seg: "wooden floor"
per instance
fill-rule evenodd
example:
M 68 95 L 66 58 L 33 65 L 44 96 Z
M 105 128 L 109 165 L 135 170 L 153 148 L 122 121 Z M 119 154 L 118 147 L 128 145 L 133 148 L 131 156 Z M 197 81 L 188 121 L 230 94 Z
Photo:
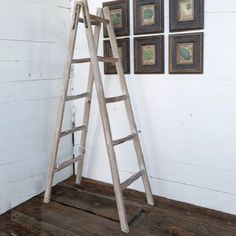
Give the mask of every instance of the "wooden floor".
M 86 179 L 83 180 L 82 186 L 78 187 L 74 185 L 74 177 L 73 177 L 58 185 L 53 189 L 52 202 L 49 204 L 42 204 L 42 195 L 36 197 L 5 214 L 0 217 L 0 235 L 23 236 L 47 235 L 66 236 L 101 236 L 99 235 L 107 236 L 126 235 L 120 231 L 113 191 L 110 185 Z M 234 216 L 173 201 L 158 197 L 155 198 L 156 203 L 155 207 L 146 206 L 144 194 L 130 190 L 125 190 L 125 200 L 131 232 L 127 235 L 137 236 L 217 236 L 236 236 L 236 216 Z

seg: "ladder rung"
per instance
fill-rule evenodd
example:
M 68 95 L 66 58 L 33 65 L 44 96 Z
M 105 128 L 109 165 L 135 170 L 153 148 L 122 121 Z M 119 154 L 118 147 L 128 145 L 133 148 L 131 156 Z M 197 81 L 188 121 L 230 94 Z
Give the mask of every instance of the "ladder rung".
M 116 140 L 113 141 L 113 146 L 115 146 L 123 143 L 129 141 L 133 139 L 138 135 L 136 134 L 133 134 L 129 135 L 126 137 Z
M 92 25 L 99 25 L 101 23 L 109 24 L 109 20 L 105 19 L 101 17 L 100 17 L 90 14 L 90 21 Z M 84 23 L 84 19 L 83 18 L 79 18 L 79 22 Z
M 126 188 L 139 178 L 144 175 L 144 170 L 142 170 L 138 172 L 125 181 L 121 184 L 121 188 L 124 190 Z
M 90 96 L 89 95 L 89 92 L 85 92 L 87 93 L 78 94 L 80 95 L 68 96 L 66 99 L 66 101 L 70 101 L 83 98 L 86 97 Z
M 102 57 L 98 56 L 98 60 L 102 62 L 110 63 L 114 63 L 118 62 L 119 59 L 118 58 L 106 57 Z
M 98 61 L 109 63 L 114 63 L 118 62 L 118 58 L 105 57 L 97 56 Z M 73 58 L 72 63 L 86 63 L 91 61 L 91 59 L 89 58 L 84 58 L 80 59 L 74 59 Z
M 91 19 L 91 24 L 94 25 L 99 25 L 100 23 L 101 22 L 93 21 Z M 84 19 L 83 18 L 79 18 L 79 22 L 82 23 L 84 23 Z
M 80 131 L 86 129 L 86 126 L 85 125 L 81 125 L 83 126 L 76 127 L 70 130 L 65 131 L 61 133 L 60 137 L 63 137 L 70 134 Z
M 66 161 L 58 166 L 58 167 L 55 168 L 55 172 L 57 172 L 67 167 L 68 167 L 78 161 L 82 158 L 82 155 L 78 156 L 78 157 L 68 161 Z
M 108 24 L 110 23 L 110 21 L 104 18 L 94 15 L 90 14 L 90 19 L 91 21 L 103 23 Z
M 72 63 L 86 63 L 91 61 L 90 58 L 83 58 L 81 59 L 74 59 L 73 58 Z
M 105 102 L 108 103 L 112 103 L 126 100 L 127 98 L 128 100 L 128 96 L 126 95 L 121 95 L 121 96 L 106 98 L 105 97 Z

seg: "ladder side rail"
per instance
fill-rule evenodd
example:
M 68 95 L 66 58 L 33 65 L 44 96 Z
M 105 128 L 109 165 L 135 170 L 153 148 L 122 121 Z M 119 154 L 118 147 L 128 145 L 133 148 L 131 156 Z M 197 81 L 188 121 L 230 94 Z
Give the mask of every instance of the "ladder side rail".
M 129 228 L 127 218 L 123 197 L 118 170 L 117 162 L 116 160 L 114 148 L 112 144 L 112 135 L 109 121 L 108 114 L 105 102 L 104 90 L 103 90 L 101 74 L 99 69 L 98 60 L 95 47 L 89 15 L 88 9 L 87 0 L 81 0 L 84 4 L 84 20 L 88 22 L 88 23 L 85 27 L 91 59 L 91 63 L 93 68 L 95 83 L 97 94 L 99 105 L 101 115 L 105 137 L 107 150 L 110 164 L 112 177 L 116 199 L 119 217 L 121 225 L 122 231 L 129 232 Z
M 149 180 L 148 178 L 147 171 L 141 147 L 140 139 L 139 139 L 137 127 L 135 121 L 134 114 L 127 86 L 123 68 L 121 60 L 119 56 L 117 41 L 116 40 L 114 30 L 112 26 L 110 12 L 108 7 L 103 8 L 104 17 L 109 20 L 110 23 L 105 26 L 107 26 L 107 30 L 110 40 L 110 41 L 113 57 L 118 58 L 119 58 L 118 62 L 116 64 L 116 68 L 120 83 L 123 94 L 129 96 L 127 97 L 129 98 L 124 101 L 127 113 L 131 131 L 131 133 L 135 133 L 138 135 L 133 139 L 135 150 L 137 155 L 140 171 L 144 170 L 144 175 L 143 173 L 142 178 L 144 186 L 148 204 L 153 205 L 154 205 L 154 201 Z
M 89 120 L 91 108 L 92 95 L 94 82 L 94 76 L 91 64 L 90 63 L 89 73 L 89 77 L 87 87 L 87 91 L 89 92 L 89 96 L 86 98 L 85 102 L 83 119 L 83 123 L 87 128 L 89 124 Z M 88 128 L 87 129 L 82 131 L 81 135 L 80 144 L 80 149 L 82 149 L 81 156 L 80 160 L 78 162 L 78 166 L 76 178 L 76 184 L 80 184 L 82 179 L 82 175 L 84 162 L 85 151 L 87 139 Z M 101 24 L 99 24 L 95 26 L 94 33 L 94 41 L 96 50 L 96 54 L 98 50 L 99 40 L 101 29 Z M 102 17 L 102 9 L 98 7 L 96 15 L 99 17 Z
M 56 124 L 55 127 L 55 132 L 53 138 L 53 142 L 50 157 L 49 163 L 47 180 L 46 185 L 46 189 L 44 197 L 44 201 L 45 203 L 49 203 L 51 198 L 51 191 L 52 187 L 56 161 L 60 139 L 61 129 L 62 128 L 63 116 L 65 108 L 65 102 L 68 90 L 70 76 L 71 64 L 74 52 L 76 38 L 78 26 L 77 22 L 79 17 L 81 7 L 77 2 L 74 8 L 72 25 L 70 34 L 65 65 L 64 70 L 63 81 L 63 85 L 61 89 L 61 94 L 58 107 Z

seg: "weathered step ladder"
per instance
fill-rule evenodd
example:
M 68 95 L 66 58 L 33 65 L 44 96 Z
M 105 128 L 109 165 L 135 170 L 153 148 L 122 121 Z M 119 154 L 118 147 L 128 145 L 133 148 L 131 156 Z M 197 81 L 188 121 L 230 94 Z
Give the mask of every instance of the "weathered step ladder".
M 49 165 L 45 196 L 44 197 L 44 202 L 49 204 L 51 197 L 51 192 L 54 174 L 59 171 L 78 162 L 78 171 L 76 181 L 77 185 L 81 183 L 83 165 L 86 145 L 87 131 L 89 120 L 92 94 L 94 81 L 95 83 L 99 106 L 101 115 L 107 150 L 111 171 L 118 211 L 122 231 L 128 233 L 129 229 L 122 191 L 136 180 L 141 177 L 143 182 L 148 204 L 154 205 L 154 202 L 147 173 L 142 151 L 130 99 L 127 87 L 121 60 L 119 56 L 118 48 L 110 16 L 109 8 L 98 9 L 96 16 L 89 13 L 87 0 L 80 0 L 75 3 L 73 17 L 73 22 L 69 40 L 68 53 L 65 66 L 64 73 L 63 87 L 59 105 L 55 130 L 54 139 L 52 147 Z M 139 171 L 121 184 L 118 169 L 114 147 L 127 141 L 132 140 L 136 151 L 139 167 Z M 131 135 L 117 140 L 113 140 L 106 104 L 123 101 L 125 105 L 131 131 Z M 105 98 L 101 75 L 99 67 L 99 61 L 106 62 L 111 62 L 115 63 L 118 76 L 123 94 L 121 96 Z M 90 66 L 87 90 L 85 93 L 74 96 L 67 96 L 72 63 L 84 63 L 90 61 Z M 83 125 L 64 132 L 61 131 L 65 106 L 65 102 L 85 98 L 85 104 L 83 120 Z M 61 138 L 78 131 L 82 131 L 79 156 L 74 158 L 59 165 L 56 164 L 59 143 Z M 79 21 L 84 24 L 90 54 L 90 58 L 78 59 L 73 59 L 78 26 Z M 113 58 L 97 57 L 99 38 L 102 22 L 107 29 L 112 49 Z M 94 32 L 91 25 L 95 25 Z M 82 17 L 79 16 L 82 12 Z

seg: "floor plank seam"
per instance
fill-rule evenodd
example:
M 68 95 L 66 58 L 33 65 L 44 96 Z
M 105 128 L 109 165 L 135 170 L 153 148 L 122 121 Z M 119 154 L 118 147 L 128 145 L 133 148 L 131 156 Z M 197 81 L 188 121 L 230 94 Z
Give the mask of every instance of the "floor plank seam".
M 132 201 L 125 197 L 124 198 L 125 205 L 129 205 L 135 207 L 143 208 L 147 211 L 150 211 L 153 207 L 154 206 L 150 206 L 146 204 L 142 204 L 142 203 Z M 115 196 L 113 197 L 114 196 L 109 196 L 102 194 L 92 192 L 85 189 L 78 189 L 78 187 L 74 186 L 70 186 L 68 187 L 76 190 L 79 192 L 82 192 L 92 194 L 95 196 L 102 197 L 102 198 L 115 201 Z M 157 204 L 155 201 L 155 206 L 157 206 Z
M 47 236 L 51 235 L 60 236 L 102 236 L 106 235 L 113 236 L 118 236 L 125 235 L 120 231 L 119 220 L 114 197 L 113 189 L 109 186 L 93 180 L 85 180 L 83 186 L 79 188 L 74 186 L 75 178 L 71 178 L 58 185 L 53 188 L 51 204 L 43 204 L 43 194 L 37 196 L 6 213 L 0 217 L 0 235 L 35 236 Z M 155 197 L 155 207 L 146 205 L 146 198 L 142 193 L 126 189 L 124 193 L 128 219 L 130 227 L 130 236 L 231 236 L 236 236 L 236 217 L 232 215 L 222 213 L 167 199 L 159 197 Z
M 103 218 L 114 222 L 118 223 L 118 221 L 104 216 L 97 214 L 91 211 L 76 207 L 71 206 L 61 202 L 60 201 L 52 200 L 52 201 L 67 207 L 70 208 L 77 210 L 80 210 L 87 213 Z

